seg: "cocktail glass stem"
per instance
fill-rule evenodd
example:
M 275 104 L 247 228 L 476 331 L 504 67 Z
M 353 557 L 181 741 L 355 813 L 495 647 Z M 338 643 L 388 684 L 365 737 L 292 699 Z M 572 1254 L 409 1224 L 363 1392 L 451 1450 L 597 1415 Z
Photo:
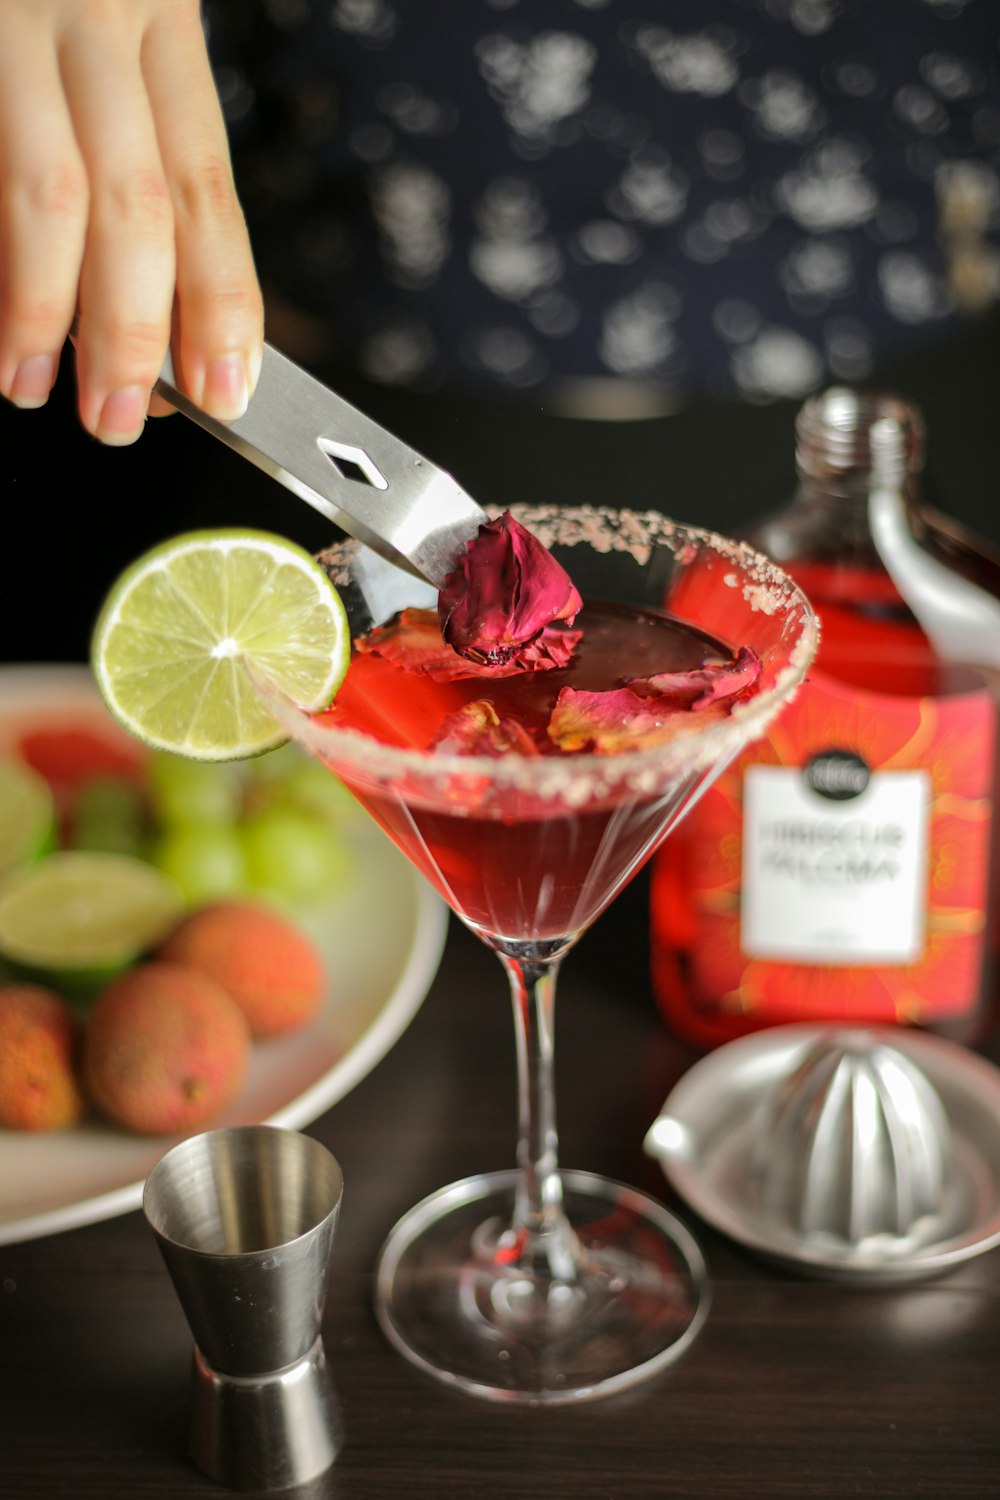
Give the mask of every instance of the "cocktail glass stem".
M 561 956 L 535 959 L 524 954 L 528 945 L 515 945 L 500 954 L 510 985 L 515 1031 L 518 1084 L 518 1181 L 511 1224 L 497 1245 L 497 1257 L 528 1275 L 568 1283 L 575 1281 L 579 1271 L 579 1245 L 564 1212 L 562 1180 L 559 1172 L 554 1079 L 554 1031 L 556 986 Z
M 437 1191 L 404 1216 L 385 1243 L 377 1274 L 377 1308 L 384 1331 L 410 1360 L 449 1383 L 486 1398 L 535 1404 L 574 1401 L 623 1389 L 665 1365 L 685 1348 L 699 1329 L 708 1305 L 704 1265 L 695 1242 L 662 1205 L 623 1185 L 587 1173 L 559 1171 L 554 1084 L 554 1015 L 556 982 L 561 959 L 573 940 L 542 944 L 485 939 L 499 954 L 509 980 L 516 1040 L 519 1133 L 516 1170 L 467 1179 Z

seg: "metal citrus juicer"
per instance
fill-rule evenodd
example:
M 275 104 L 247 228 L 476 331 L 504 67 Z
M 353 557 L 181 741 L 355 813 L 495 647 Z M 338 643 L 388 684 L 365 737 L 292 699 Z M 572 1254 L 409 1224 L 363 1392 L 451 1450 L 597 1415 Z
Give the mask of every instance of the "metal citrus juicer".
M 679 1079 L 647 1134 L 644 1149 L 659 1160 L 669 1182 L 705 1220 L 757 1254 L 794 1273 L 860 1283 L 901 1283 L 940 1274 L 1000 1244 L 1000 1068 L 966 1048 L 915 1028 L 796 1022 L 747 1034 L 704 1055 Z

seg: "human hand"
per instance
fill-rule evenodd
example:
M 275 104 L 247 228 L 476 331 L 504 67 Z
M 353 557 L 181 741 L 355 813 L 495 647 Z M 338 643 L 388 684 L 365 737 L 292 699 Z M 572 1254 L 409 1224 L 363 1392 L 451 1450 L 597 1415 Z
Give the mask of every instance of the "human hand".
M 146 414 L 170 409 L 150 393 L 171 344 L 176 378 L 189 398 L 222 421 L 242 413 L 259 373 L 263 333 L 262 302 L 242 213 L 234 190 L 225 129 L 207 57 L 197 0 L 3 0 L 0 4 L 0 392 L 22 408 L 44 405 L 54 382 L 64 341 L 73 323 L 80 419 L 87 430 L 107 444 L 124 445 L 139 437 Z

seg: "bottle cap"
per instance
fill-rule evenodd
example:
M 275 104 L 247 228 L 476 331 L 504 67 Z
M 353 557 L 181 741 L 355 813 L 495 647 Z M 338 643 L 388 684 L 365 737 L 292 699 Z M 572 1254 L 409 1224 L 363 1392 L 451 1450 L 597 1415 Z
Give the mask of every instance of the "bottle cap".
M 922 469 L 924 452 L 924 424 L 916 405 L 894 394 L 882 392 L 860 392 L 844 387 L 834 387 L 804 403 L 796 418 L 796 455 L 799 472 L 814 478 L 855 473 L 874 473 L 883 477 L 900 479 Z

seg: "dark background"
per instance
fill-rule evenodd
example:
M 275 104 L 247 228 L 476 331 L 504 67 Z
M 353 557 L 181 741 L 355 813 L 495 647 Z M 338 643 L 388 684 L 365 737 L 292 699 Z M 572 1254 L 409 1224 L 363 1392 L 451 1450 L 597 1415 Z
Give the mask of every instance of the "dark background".
M 105 592 L 123 567 L 148 547 L 179 532 L 202 526 L 248 525 L 279 532 L 314 550 L 331 540 L 329 522 L 182 416 L 150 422 L 140 442 L 128 449 L 107 450 L 83 432 L 75 416 L 71 361 L 67 358 L 48 408 L 23 413 L 0 401 L 0 503 L 3 509 L 0 616 L 0 660 L 9 661 L 85 661 L 90 630 Z M 780 504 L 794 487 L 793 428 L 798 401 L 763 406 L 703 404 L 663 418 L 618 422 L 585 421 L 552 414 L 538 401 L 395 393 L 373 387 L 341 388 L 342 394 L 447 470 L 484 505 L 556 500 L 658 507 L 681 521 L 737 532 L 755 516 Z M 880 370 L 867 384 L 895 390 L 919 403 L 928 431 L 926 490 L 935 503 L 1000 546 L 1000 393 L 998 387 L 1000 316 L 995 313 L 943 344 Z
M 414 1023 L 377 1069 L 309 1129 L 339 1157 L 347 1184 L 323 1331 L 344 1413 L 346 1446 L 332 1473 L 290 1494 L 308 1500 L 678 1500 L 980 1500 L 1000 1494 L 997 1358 L 1000 1300 L 996 1249 L 932 1281 L 876 1289 L 789 1276 L 758 1260 L 679 1205 L 641 1143 L 647 1126 L 691 1058 L 660 1021 L 648 986 L 645 882 L 640 877 L 615 903 L 566 963 L 557 1065 L 562 1159 L 664 1197 L 694 1228 L 707 1257 L 714 1296 L 705 1328 L 681 1362 L 637 1390 L 581 1409 L 526 1411 L 472 1401 L 421 1376 L 388 1347 L 372 1316 L 372 1266 L 393 1219 L 443 1182 L 511 1164 L 515 1107 L 513 1038 L 498 963 L 454 920 L 441 969 Z M 3 1249 L 0 1261 L 0 1492 L 9 1499 L 208 1500 L 225 1492 L 197 1475 L 185 1456 L 191 1338 L 146 1224 L 138 1213 Z M 117 571 L 152 542 L 196 525 L 251 524 L 285 532 L 310 547 L 328 539 L 322 519 L 180 416 L 154 424 L 134 449 L 107 451 L 82 434 L 72 414 L 72 381 L 64 378 L 49 411 L 23 414 L 1 405 L 3 537 L 2 656 L 9 661 L 84 660 L 92 619 Z M 793 484 L 792 429 L 796 405 L 690 411 L 658 422 L 582 425 L 529 409 L 353 392 L 354 399 L 455 474 L 483 502 L 566 497 L 659 505 L 683 519 L 731 529 L 782 500 Z M 929 475 L 937 502 L 997 542 L 1000 462 L 996 320 L 882 378 L 921 403 L 929 429 Z

